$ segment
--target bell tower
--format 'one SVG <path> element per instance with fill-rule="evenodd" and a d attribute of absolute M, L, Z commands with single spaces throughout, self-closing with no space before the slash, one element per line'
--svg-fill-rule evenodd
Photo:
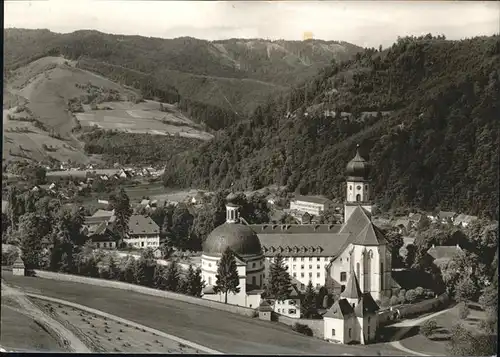
<path fill-rule="evenodd" d="M 371 190 L 369 178 L 370 168 L 369 163 L 359 154 L 359 145 L 357 145 L 356 156 L 347 164 L 346 171 L 346 200 L 344 206 L 344 222 L 346 222 L 354 210 L 356 206 L 361 206 L 366 210 L 371 213 L 372 209 L 372 205 L 370 200 Z"/>

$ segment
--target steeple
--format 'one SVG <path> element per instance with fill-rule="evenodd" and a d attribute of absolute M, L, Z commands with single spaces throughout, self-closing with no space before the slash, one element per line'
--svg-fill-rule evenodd
<path fill-rule="evenodd" d="M 357 304 L 362 295 L 361 289 L 360 289 L 358 280 L 354 271 L 351 266 L 351 269 L 349 279 L 347 285 L 345 289 L 341 294 L 341 297 L 347 299 L 351 305 L 353 305 Z"/>
<path fill-rule="evenodd" d="M 370 196 L 371 190 L 369 181 L 370 165 L 360 154 L 360 147 L 358 143 L 356 147 L 356 154 L 352 160 L 346 165 L 346 198 L 344 210 L 344 223 L 349 218 L 356 206 L 360 205 L 369 212 L 371 212 Z"/>

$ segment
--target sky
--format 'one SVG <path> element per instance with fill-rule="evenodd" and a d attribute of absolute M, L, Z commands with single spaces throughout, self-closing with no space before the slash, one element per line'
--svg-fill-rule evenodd
<path fill-rule="evenodd" d="M 365 47 L 389 46 L 396 41 L 398 36 L 432 34 L 436 35 L 443 34 L 449 39 L 469 38 L 480 35 L 498 34 L 500 25 L 500 2 L 464 1 L 255 1 L 142 1 L 59 0 L 17 1 L 4 1 L 4 28 L 44 28 L 55 32 L 66 33 L 83 29 L 92 29 L 107 33 L 168 38 L 187 36 L 209 40 L 216 40 L 232 38 L 256 38 L 302 40 L 304 32 L 311 32 L 314 38 L 349 42 Z"/>

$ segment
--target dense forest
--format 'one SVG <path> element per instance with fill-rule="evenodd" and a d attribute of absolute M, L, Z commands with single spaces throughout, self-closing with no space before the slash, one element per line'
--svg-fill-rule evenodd
<path fill-rule="evenodd" d="M 354 156 L 356 144 L 360 143 L 362 154 L 373 163 L 372 175 L 373 189 L 377 203 L 383 208 L 411 206 L 427 209 L 438 208 L 494 217 L 498 216 L 498 191 L 499 123 L 498 119 L 500 91 L 499 75 L 500 43 L 498 36 L 452 41 L 429 35 L 416 38 L 401 38 L 391 47 L 383 51 L 368 49 L 356 55 L 354 59 L 333 64 L 320 71 L 317 76 L 296 86 L 289 95 L 272 98 L 265 105 L 258 107 L 249 119 L 233 124 L 213 140 L 190 152 L 180 154 L 166 166 L 165 185 L 214 188 L 257 189 L 273 183 L 286 186 L 292 191 L 343 198 L 344 166 Z"/>
<path fill-rule="evenodd" d="M 190 113 L 197 122 L 205 122 L 208 127 L 216 130 L 233 121 L 251 114 L 256 107 L 264 104 L 268 98 L 276 93 L 288 90 L 290 86 L 315 74 L 317 70 L 335 60 L 347 60 L 362 49 L 357 46 L 343 42 L 314 40 L 304 41 L 270 41 L 259 39 L 235 39 L 213 42 L 186 37 L 173 39 L 166 39 L 105 34 L 97 31 L 78 31 L 67 34 L 59 34 L 44 30 L 6 29 L 4 33 L 4 80 L 11 71 L 44 56 L 63 56 L 68 59 L 78 61 L 77 66 L 105 76 L 115 81 L 141 90 L 144 97 L 148 99 L 156 98 L 169 103 L 183 101 L 181 106 L 186 113 Z M 218 116 L 224 117 L 220 124 L 217 120 Z"/>

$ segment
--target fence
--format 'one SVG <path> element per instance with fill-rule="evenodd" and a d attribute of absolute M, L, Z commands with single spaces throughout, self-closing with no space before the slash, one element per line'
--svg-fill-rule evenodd
<path fill-rule="evenodd" d="M 54 280 L 74 282 L 98 286 L 107 287 L 137 292 L 143 294 L 161 297 L 207 307 L 215 309 L 238 314 L 250 317 L 254 317 L 256 313 L 254 309 L 211 301 L 191 296 L 141 286 L 117 281 L 93 278 L 86 277 L 68 274 L 49 272 L 47 271 L 35 270 L 36 276 L 41 278 Z"/>

